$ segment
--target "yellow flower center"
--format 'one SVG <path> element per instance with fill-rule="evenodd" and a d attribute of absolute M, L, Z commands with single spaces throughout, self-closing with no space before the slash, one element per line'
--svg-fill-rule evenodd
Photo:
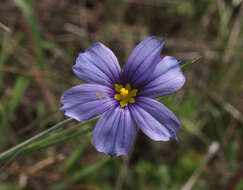
<path fill-rule="evenodd" d="M 124 96 L 128 94 L 128 90 L 127 90 L 124 88 L 123 87 L 120 91 L 120 93 L 123 97 Z"/>
<path fill-rule="evenodd" d="M 131 85 L 128 82 L 125 86 L 125 88 L 123 85 L 115 84 L 115 91 L 117 92 L 114 96 L 114 98 L 120 102 L 121 107 L 124 107 L 128 105 L 128 103 L 135 103 L 135 98 L 133 97 L 136 97 L 137 93 L 138 90 L 136 89 L 132 89 Z"/>

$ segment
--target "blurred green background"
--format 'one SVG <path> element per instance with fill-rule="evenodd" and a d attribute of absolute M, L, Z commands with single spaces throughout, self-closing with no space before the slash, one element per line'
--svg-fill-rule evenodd
<path fill-rule="evenodd" d="M 185 86 L 176 94 L 162 98 L 161 102 L 175 112 L 182 124 L 182 129 L 177 133 L 180 141 L 160 142 L 154 142 L 140 132 L 133 150 L 128 156 L 115 158 L 111 158 L 96 151 L 91 142 L 91 132 L 81 136 L 75 135 L 79 128 L 64 134 L 64 140 L 57 142 L 53 140 L 63 129 L 53 133 L 52 144 L 38 150 L 13 155 L 8 161 L 0 162 L 0 190 L 41 190 L 45 189 L 98 190 L 192 190 L 216 189 L 243 190 L 243 153 L 241 148 L 243 144 L 243 66 L 242 62 L 243 36 L 242 32 L 243 4 L 242 0 L 58 0 L 1 0 L 0 12 L 0 153 L 65 119 L 62 112 L 55 112 L 60 106 L 59 99 L 64 90 L 81 83 L 72 72 L 72 67 L 79 52 L 83 51 L 95 42 L 100 41 L 113 50 L 123 66 L 129 54 L 138 42 L 147 37 L 153 35 L 167 38 L 162 55 L 170 55 L 185 63 L 202 56 L 200 60 L 186 68 L 184 72 L 187 79 Z M 96 122 L 83 126 L 81 130 L 92 128 Z"/>

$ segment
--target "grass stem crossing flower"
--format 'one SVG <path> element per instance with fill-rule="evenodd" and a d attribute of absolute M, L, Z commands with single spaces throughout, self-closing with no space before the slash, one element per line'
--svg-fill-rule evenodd
<path fill-rule="evenodd" d="M 93 135 L 93 143 L 98 151 L 113 156 L 126 155 L 131 149 L 134 143 L 138 127 L 145 134 L 153 140 L 160 141 L 167 141 L 172 137 L 176 139 L 176 132 L 180 127 L 180 122 L 172 112 L 162 104 L 153 99 L 175 92 L 181 88 L 185 82 L 185 78 L 177 60 L 170 56 L 160 57 L 161 51 L 164 44 L 164 40 L 158 40 L 154 37 L 150 37 L 145 39 L 137 45 L 128 58 L 123 70 L 121 69 L 117 59 L 113 52 L 101 43 L 96 43 L 89 48 L 84 52 L 79 54 L 73 69 L 76 76 L 87 83 L 72 87 L 63 93 L 61 103 L 64 105 L 59 109 L 65 111 L 66 116 L 73 118 L 79 121 L 84 121 L 101 114 L 101 116 L 96 125 Z"/>

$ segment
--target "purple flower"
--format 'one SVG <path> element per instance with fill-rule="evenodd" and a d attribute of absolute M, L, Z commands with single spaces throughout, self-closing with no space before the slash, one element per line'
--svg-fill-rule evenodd
<path fill-rule="evenodd" d="M 93 135 L 93 143 L 98 151 L 113 156 L 126 155 L 132 149 L 137 132 L 137 127 L 153 140 L 160 141 L 167 141 L 172 137 L 176 139 L 176 132 L 180 127 L 180 123 L 174 114 L 162 104 L 152 98 L 164 96 L 175 92 L 181 88 L 185 82 L 185 78 L 180 68 L 179 63 L 175 58 L 168 56 L 161 58 L 160 55 L 165 40 L 158 40 L 154 37 L 149 37 L 139 43 L 128 58 L 123 71 L 120 67 L 117 59 L 113 52 L 101 43 L 96 43 L 89 48 L 84 53 L 80 53 L 73 68 L 75 75 L 87 83 L 76 86 L 63 93 L 61 101 L 63 105 L 60 109 L 65 111 L 65 115 L 80 121 L 84 121 L 101 114 L 101 116 L 96 125 Z"/>

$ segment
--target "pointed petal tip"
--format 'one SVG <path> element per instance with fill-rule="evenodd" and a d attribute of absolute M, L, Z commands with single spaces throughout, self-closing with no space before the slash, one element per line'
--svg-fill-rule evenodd
<path fill-rule="evenodd" d="M 114 150 L 110 151 L 111 150 L 106 150 L 106 148 L 104 147 L 95 146 L 96 150 L 99 152 L 112 157 L 115 157 L 128 155 L 128 154 L 130 150 L 126 151 L 118 151 Z"/>
<path fill-rule="evenodd" d="M 65 111 L 64 106 L 63 106 L 59 108 L 58 107 L 58 111 Z"/>
<path fill-rule="evenodd" d="M 166 37 L 159 38 L 161 40 L 158 40 L 158 38 L 159 37 L 157 37 L 153 35 L 154 36 L 150 36 L 146 38 L 143 40 L 142 41 L 150 39 L 154 39 L 160 41 L 165 41 L 166 39 Z"/>
<path fill-rule="evenodd" d="M 161 44 L 164 44 L 166 39 L 166 37 L 163 37 L 160 41 Z"/>
<path fill-rule="evenodd" d="M 61 111 L 65 111 L 64 115 L 70 118 L 76 119 L 75 120 L 80 122 L 85 120 L 80 120 L 79 117 L 76 116 L 64 110 Z"/>
<path fill-rule="evenodd" d="M 128 155 L 128 152 L 106 152 L 102 150 L 98 150 L 97 148 L 97 151 L 105 154 L 106 155 L 113 157 L 125 156 Z"/>
<path fill-rule="evenodd" d="M 174 138 L 178 143 L 180 141 L 178 137 L 175 135 Z"/>

